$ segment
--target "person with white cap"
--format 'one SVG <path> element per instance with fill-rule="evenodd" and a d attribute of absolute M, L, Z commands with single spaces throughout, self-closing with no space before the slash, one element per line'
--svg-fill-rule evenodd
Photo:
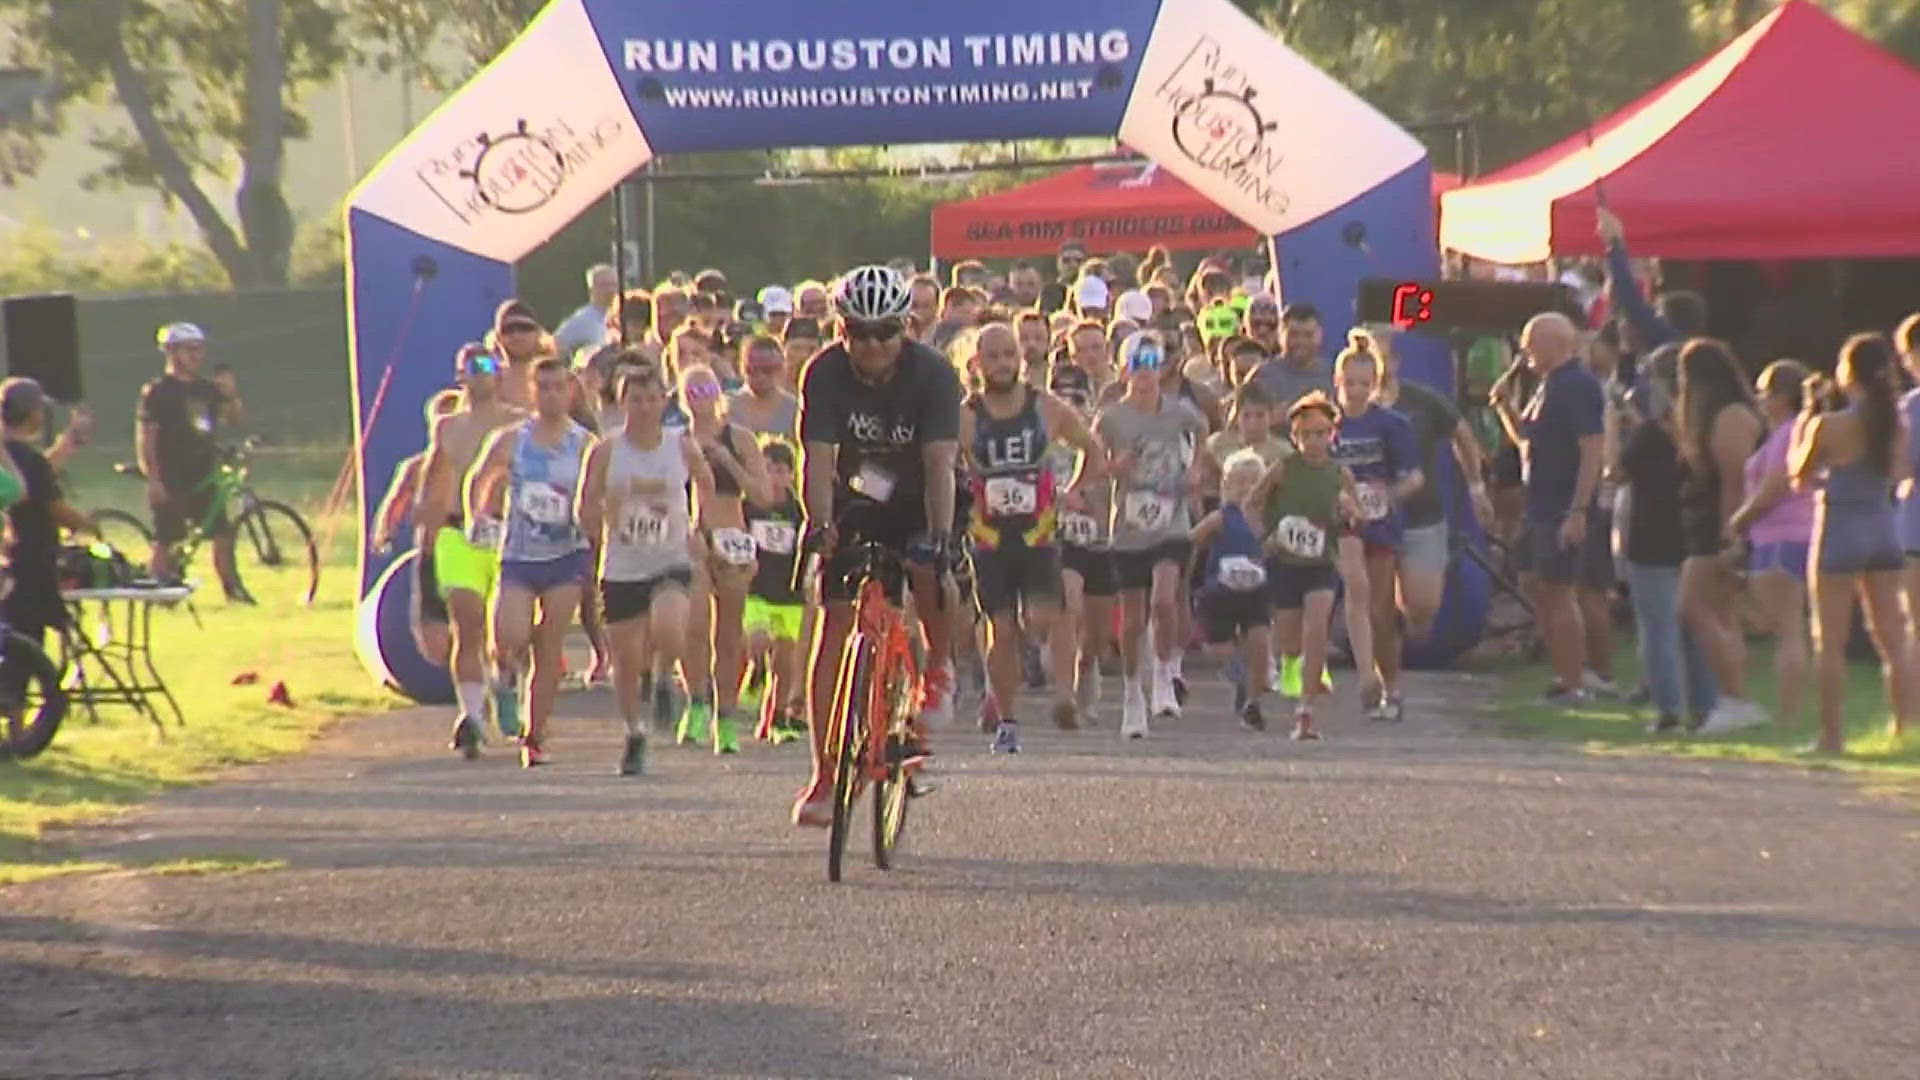
<path fill-rule="evenodd" d="M 787 323 L 794 313 L 794 298 L 789 290 L 779 285 L 769 285 L 760 289 L 756 297 L 761 307 L 765 328 L 764 332 L 776 338 L 783 336 Z"/>
<path fill-rule="evenodd" d="M 1088 275 L 1080 278 L 1074 285 L 1072 297 L 1076 310 L 1083 319 L 1091 319 L 1105 322 L 1109 312 L 1110 292 L 1107 282 L 1100 277 Z"/>
<path fill-rule="evenodd" d="M 1145 292 L 1137 289 L 1130 289 L 1120 294 L 1114 301 L 1113 310 L 1116 318 L 1130 320 L 1143 326 L 1151 323 L 1155 314 L 1154 304 Z"/>
<path fill-rule="evenodd" d="M 206 334 L 192 323 L 176 322 L 161 327 L 155 338 L 166 359 L 164 372 L 142 386 L 136 413 L 136 446 L 138 463 L 147 482 L 147 495 L 154 522 L 153 574 L 163 578 L 179 571 L 172 563 L 168 548 L 184 539 L 192 526 L 211 519 L 214 565 L 229 601 L 255 603 L 238 580 L 234 564 L 234 535 L 223 508 L 211 504 L 215 493 L 209 481 L 220 460 L 214 435 L 218 425 L 238 423 L 242 414 L 239 399 L 200 374 L 206 355 Z"/>

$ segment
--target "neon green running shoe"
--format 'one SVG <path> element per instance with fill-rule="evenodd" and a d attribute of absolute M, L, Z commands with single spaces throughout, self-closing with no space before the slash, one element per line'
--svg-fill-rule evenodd
<path fill-rule="evenodd" d="M 731 712 L 723 712 L 716 710 L 712 724 L 712 740 L 714 752 L 718 754 L 732 754 L 740 752 L 735 719 Z"/>
<path fill-rule="evenodd" d="M 1302 693 L 1302 659 L 1298 656 L 1282 656 L 1280 666 L 1279 689 L 1280 694 L 1290 699 L 1298 699 Z"/>
<path fill-rule="evenodd" d="M 681 714 L 675 733 L 675 740 L 678 745 L 699 745 L 702 737 L 711 722 L 711 708 L 704 699 L 694 698 L 689 700 Z"/>

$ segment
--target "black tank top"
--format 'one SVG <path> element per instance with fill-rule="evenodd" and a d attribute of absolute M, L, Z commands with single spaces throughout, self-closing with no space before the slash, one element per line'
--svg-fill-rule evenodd
<path fill-rule="evenodd" d="M 738 481 L 730 470 L 720 461 L 708 454 L 708 462 L 714 476 L 715 484 L 715 495 L 720 496 L 737 496 L 743 493 Z M 733 438 L 734 427 L 729 423 L 724 423 L 719 439 L 720 444 L 738 459 L 740 455 Z"/>
<path fill-rule="evenodd" d="M 1051 542 L 1054 512 L 1053 473 L 1045 465 L 1044 456 L 1050 441 L 1039 407 L 1039 394 L 1023 385 L 1024 406 L 1009 419 L 994 418 L 980 394 L 967 400 L 975 420 L 970 456 L 973 467 L 973 535 L 976 541 L 995 547 L 1004 539 L 1018 535 L 1030 546 Z"/>

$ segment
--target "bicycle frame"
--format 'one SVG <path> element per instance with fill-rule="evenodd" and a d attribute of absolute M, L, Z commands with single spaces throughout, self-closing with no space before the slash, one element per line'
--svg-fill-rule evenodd
<path fill-rule="evenodd" d="M 887 742 L 893 730 L 892 718 L 900 713 L 901 698 L 910 699 L 919 682 L 909 632 L 903 610 L 892 603 L 876 574 L 865 575 L 855 600 L 855 624 L 843 649 L 841 662 L 845 671 L 863 649 L 872 648 L 873 675 L 868 681 L 868 700 L 864 706 L 867 751 L 861 770 L 861 779 L 867 782 L 883 782 L 891 765 Z"/>

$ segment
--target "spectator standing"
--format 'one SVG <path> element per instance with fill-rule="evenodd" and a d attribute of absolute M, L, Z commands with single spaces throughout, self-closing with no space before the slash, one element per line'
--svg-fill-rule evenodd
<path fill-rule="evenodd" d="M 1515 412 L 1503 394 L 1495 394 L 1490 401 L 1522 457 L 1525 503 L 1524 526 L 1516 554 L 1524 589 L 1530 594 L 1555 679 L 1546 696 L 1550 703 L 1568 705 L 1584 702 L 1585 653 L 1581 617 L 1575 598 L 1600 473 L 1605 403 L 1600 384 L 1576 357 L 1577 329 L 1563 314 L 1545 313 L 1530 319 L 1522 333 L 1521 348 L 1540 385 L 1522 411 Z"/>
<path fill-rule="evenodd" d="M 1825 470 L 1817 504 L 1812 551 L 1813 634 L 1818 670 L 1820 733 L 1814 749 L 1827 754 L 1844 750 L 1841 710 L 1846 687 L 1846 652 L 1857 596 L 1864 604 L 1868 629 L 1879 652 L 1892 716 L 1891 735 L 1900 739 L 1911 721 L 1914 707 L 1909 627 L 1899 599 L 1903 559 L 1894 523 L 1893 490 L 1908 481 L 1909 438 L 1899 419 L 1894 351 L 1884 336 L 1858 333 L 1843 346 L 1836 372 L 1839 396 L 1817 382 L 1795 427 L 1789 451 L 1789 468 L 1798 487 L 1811 487 Z"/>
<path fill-rule="evenodd" d="M 608 335 L 608 319 L 618 295 L 618 279 L 614 267 L 608 264 L 598 264 L 587 270 L 586 279 L 589 292 L 588 302 L 569 315 L 555 330 L 553 335 L 557 354 L 564 360 L 571 362 L 580 350 L 596 348 L 605 343 Z"/>
<path fill-rule="evenodd" d="M 1900 539 L 1905 558 L 1904 589 L 1905 606 L 1910 626 L 1920 626 L 1920 487 L 1910 478 L 1920 475 L 1920 439 L 1912 436 L 1920 431 L 1920 385 L 1904 394 L 1900 404 L 1905 429 L 1909 434 L 1907 466 L 1909 479 L 1900 487 Z M 1920 383 L 1920 312 L 1903 319 L 1896 331 L 1894 340 L 1908 374 L 1916 383 Z M 1913 662 L 1915 666 L 1916 678 L 1920 678 L 1920 634 L 1915 639 Z"/>
<path fill-rule="evenodd" d="M 1647 730 L 1654 734 L 1678 733 L 1683 724 L 1698 726 L 1712 709 L 1715 691 L 1707 667 L 1681 623 L 1679 612 L 1679 581 L 1686 548 L 1679 522 L 1681 474 L 1673 417 L 1675 392 L 1670 374 L 1652 378 L 1643 385 L 1639 410 L 1646 418 L 1632 429 L 1620 447 L 1617 470 L 1632 494 L 1624 518 L 1625 535 L 1620 566 L 1627 585 L 1635 621 L 1638 652 L 1656 717 Z"/>
<path fill-rule="evenodd" d="M 57 579 L 61 528 L 99 535 L 93 520 L 67 502 L 55 473 L 55 462 L 64 459 L 87 438 L 85 421 L 70 425 L 44 455 L 38 447 L 46 428 L 47 402 L 41 386 L 33 379 L 14 377 L 0 383 L 0 425 L 3 429 L 7 456 L 4 468 L 20 478 L 21 495 L 6 509 L 8 529 L 6 551 L 12 586 L 3 602 L 9 628 L 44 646 L 46 630 L 64 630 L 68 616 Z M 15 679 L 3 688 L 9 699 L 17 698 L 22 686 Z"/>
<path fill-rule="evenodd" d="M 1737 361 L 1723 344 L 1699 337 L 1684 344 L 1678 356 L 1678 441 L 1683 467 L 1681 522 L 1688 550 L 1681 577 L 1681 612 L 1714 677 L 1717 690 L 1715 710 L 1701 730 L 1711 734 L 1725 734 L 1769 721 L 1764 709 L 1747 699 L 1745 630 L 1739 619 L 1741 551 L 1728 546 L 1726 524 L 1744 500 L 1746 459 L 1763 443 L 1765 429 Z"/>
<path fill-rule="evenodd" d="M 147 494 L 155 530 L 152 569 L 156 576 L 169 577 L 181 570 L 172 564 L 169 547 L 185 539 L 190 528 L 210 519 L 214 564 L 228 601 L 251 604 L 255 602 L 238 581 L 234 563 L 234 536 L 223 507 L 215 506 L 210 479 L 220 460 L 215 433 L 220 424 L 238 424 L 243 416 L 240 400 L 200 374 L 206 355 L 206 336 L 199 327 L 189 323 L 173 323 L 161 328 L 157 337 L 166 362 L 164 372 L 142 386 L 136 413 L 137 458 L 147 482 Z"/>
<path fill-rule="evenodd" d="M 1807 563 L 1815 510 L 1811 492 L 1793 490 L 1787 468 L 1788 450 L 1796 417 L 1803 408 L 1803 386 L 1810 372 L 1793 360 L 1777 360 L 1763 371 L 1757 383 L 1761 406 L 1771 433 L 1744 465 L 1745 499 L 1727 522 L 1727 542 L 1747 552 L 1748 583 L 1767 629 L 1776 639 L 1774 662 L 1777 705 L 1781 718 L 1797 725 L 1809 660 L 1807 632 Z"/>

